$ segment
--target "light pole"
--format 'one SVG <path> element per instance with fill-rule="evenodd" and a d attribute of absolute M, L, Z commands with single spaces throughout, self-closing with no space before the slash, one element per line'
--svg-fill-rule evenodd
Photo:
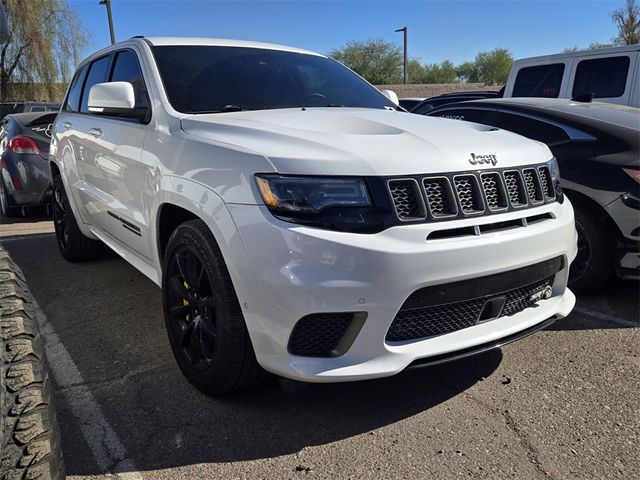
<path fill-rule="evenodd" d="M 404 45 L 403 52 L 404 50 L 403 71 L 403 83 L 406 84 L 408 83 L 408 59 L 407 46 L 408 38 L 407 40 L 408 30 L 406 26 L 405 27 L 395 30 L 395 32 L 403 32 L 404 40 Z"/>
<path fill-rule="evenodd" d="M 116 43 L 114 30 L 112 17 L 111 4 L 111 0 L 100 0 L 99 3 L 101 5 L 106 5 L 108 17 L 109 28 L 110 30 L 111 44 L 115 44 Z"/>

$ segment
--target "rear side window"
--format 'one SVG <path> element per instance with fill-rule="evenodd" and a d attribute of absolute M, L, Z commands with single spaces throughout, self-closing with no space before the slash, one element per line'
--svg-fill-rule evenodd
<path fill-rule="evenodd" d="M 557 64 L 541 65 L 537 66 L 527 67 L 520 69 L 517 75 L 512 94 L 513 97 L 535 97 L 558 98 L 565 66 L 562 62 Z"/>
<path fill-rule="evenodd" d="M 618 56 L 614 57 L 585 60 L 579 62 L 576 71 L 572 96 L 575 97 L 579 95 L 593 93 L 595 98 L 606 98 L 619 97 L 623 95 L 626 89 L 626 83 L 630 62 L 629 56 Z"/>
<path fill-rule="evenodd" d="M 78 72 L 74 78 L 70 87 L 66 102 L 64 109 L 68 111 L 78 112 L 80 107 L 80 102 L 81 98 L 82 88 L 88 67 L 88 65 L 84 65 Z"/>
<path fill-rule="evenodd" d="M 88 112 L 88 98 L 91 87 L 96 84 L 106 82 L 108 74 L 108 70 L 110 62 L 110 56 L 105 56 L 93 62 L 90 67 L 84 87 L 82 95 L 82 99 L 80 111 L 84 113 Z"/>
<path fill-rule="evenodd" d="M 133 85 L 135 94 L 136 107 L 147 107 L 148 105 L 146 90 L 142 73 L 137 57 L 132 51 L 126 50 L 117 53 L 114 64 L 114 66 L 110 81 L 112 82 L 121 81 L 128 82 Z"/>

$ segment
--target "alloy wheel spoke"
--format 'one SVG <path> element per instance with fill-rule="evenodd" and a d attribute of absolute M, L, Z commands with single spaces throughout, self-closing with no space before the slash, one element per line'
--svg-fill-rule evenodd
<path fill-rule="evenodd" d="M 170 279 L 170 285 L 175 292 L 177 294 L 182 298 L 187 298 L 188 294 L 188 292 L 184 285 L 180 280 L 178 276 L 176 275 Z"/>
<path fill-rule="evenodd" d="M 217 337 L 217 333 L 213 319 L 209 318 L 203 318 L 201 323 L 203 332 L 206 337 L 207 337 L 212 341 Z"/>
<path fill-rule="evenodd" d="M 179 305 L 171 308 L 170 313 L 173 318 L 176 318 L 184 320 L 185 319 L 185 315 L 192 309 L 192 306 L 188 304 L 184 305 Z"/>
<path fill-rule="evenodd" d="M 204 307 L 207 308 L 213 313 L 213 309 L 215 308 L 216 304 L 215 298 L 213 295 L 201 299 L 201 302 Z"/>
<path fill-rule="evenodd" d="M 193 322 L 194 324 L 193 330 L 190 339 L 189 349 L 191 356 L 192 364 L 196 364 L 200 362 L 205 359 L 205 355 L 202 337 L 203 336 L 201 324 L 198 322 Z"/>
<path fill-rule="evenodd" d="M 190 344 L 192 340 L 191 340 L 193 336 L 194 322 L 188 322 L 180 334 L 179 343 L 180 348 L 186 348 Z"/>

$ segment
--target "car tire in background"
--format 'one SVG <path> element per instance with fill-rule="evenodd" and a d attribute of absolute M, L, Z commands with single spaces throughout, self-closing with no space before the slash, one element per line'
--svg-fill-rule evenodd
<path fill-rule="evenodd" d="M 4 217 L 16 217 L 20 215 L 20 210 L 18 207 L 12 206 L 7 194 L 5 187 L 2 180 L 0 180 L 0 211 Z"/>
<path fill-rule="evenodd" d="M 105 255 L 107 247 L 102 242 L 88 238 L 81 232 L 69 203 L 62 179 L 59 175 L 53 178 L 53 193 L 52 197 L 53 207 L 53 216 L 57 245 L 63 257 L 70 262 L 79 262 L 96 259 Z"/>
<path fill-rule="evenodd" d="M 582 206 L 574 205 L 575 220 L 578 237 L 578 254 L 571 265 L 570 272 L 569 287 L 576 292 L 585 292 L 594 290 L 608 280 L 614 274 L 614 252 L 612 243 L 605 228 L 597 223 L 589 212 Z"/>
<path fill-rule="evenodd" d="M 50 377 L 43 345 L 36 318 L 36 309 L 22 273 L 4 250 L 0 247 L 0 338 L 1 348 L 0 405 L 3 427 L 0 431 L 0 479 L 27 479 L 58 480 L 65 478 L 61 447 L 61 439 L 55 411 L 52 381 Z"/>
<path fill-rule="evenodd" d="M 239 302 L 227 268 L 215 238 L 205 223 L 198 219 L 181 224 L 174 232 L 169 240 L 163 263 L 163 277 L 162 290 L 165 321 L 173 353 L 182 372 L 195 387 L 208 394 L 223 394 L 260 384 L 269 378 L 269 374 L 258 365 Z"/>

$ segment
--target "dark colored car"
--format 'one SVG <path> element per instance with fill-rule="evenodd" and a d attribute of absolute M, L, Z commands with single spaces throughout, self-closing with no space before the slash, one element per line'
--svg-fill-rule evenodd
<path fill-rule="evenodd" d="M 399 105 L 406 110 L 409 111 L 414 107 L 425 100 L 424 96 L 423 98 L 416 97 L 412 97 L 410 98 L 399 98 Z"/>
<path fill-rule="evenodd" d="M 0 121 L 7 115 L 12 114 L 34 112 L 56 112 L 60 110 L 61 105 L 56 103 L 51 103 L 32 101 L 22 101 L 18 102 L 4 102 L 0 103 Z"/>
<path fill-rule="evenodd" d="M 561 99 L 527 98 L 510 98 L 506 99 L 481 100 L 443 106 L 432 110 L 428 115 L 475 122 L 508 130 L 545 143 L 558 160 L 563 190 L 574 206 L 579 249 L 578 255 L 571 266 L 571 285 L 576 291 L 593 289 L 607 280 L 615 271 L 620 278 L 640 278 L 640 109 L 604 103 L 584 103 Z"/>
<path fill-rule="evenodd" d="M 51 200 L 51 185 L 48 167 L 48 156 L 52 125 L 58 112 L 40 113 L 25 113 L 6 116 L 0 123 L 0 147 L 1 151 L 0 164 L 0 204 L 2 212 L 5 216 L 15 216 L 26 213 L 28 207 L 45 205 L 49 205 Z"/>
<path fill-rule="evenodd" d="M 476 100 L 490 98 L 496 98 L 501 96 L 502 90 L 500 91 L 480 91 L 458 92 L 454 92 L 428 98 L 410 109 L 410 113 L 420 114 L 423 115 L 435 108 L 446 104 L 457 103 L 465 101 Z"/>

